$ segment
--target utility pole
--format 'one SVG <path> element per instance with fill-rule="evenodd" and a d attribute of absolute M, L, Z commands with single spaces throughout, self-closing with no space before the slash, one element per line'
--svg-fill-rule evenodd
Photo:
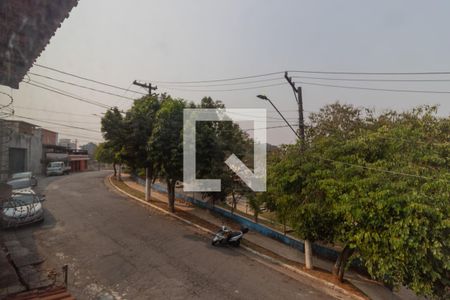
<path fill-rule="evenodd" d="M 145 201 L 150 201 L 151 197 L 151 187 L 152 183 L 151 182 L 152 178 L 151 177 L 151 173 L 149 167 L 146 167 L 145 170 L 146 175 L 145 182 Z M 152 91 L 157 90 L 157 86 L 153 87 L 151 83 L 142 83 L 135 80 L 134 79 L 133 84 L 139 86 L 143 88 L 148 89 L 148 95 L 152 97 Z"/>
<path fill-rule="evenodd" d="M 155 86 L 153 87 L 151 83 L 142 83 L 135 80 L 134 79 L 133 84 L 139 86 L 143 88 L 148 89 L 148 93 L 151 97 L 152 94 L 152 91 L 157 90 L 157 86 Z"/>
<path fill-rule="evenodd" d="M 285 72 L 285 78 L 288 82 L 293 90 L 298 105 L 299 127 L 299 133 L 301 140 L 300 150 L 303 152 L 305 148 L 306 143 L 305 138 L 305 129 L 304 122 L 303 107 L 302 90 L 300 86 L 296 87 L 295 83 L 293 82 L 291 77 L 288 76 L 288 72 Z M 307 269 L 312 269 L 313 267 L 312 244 L 310 240 L 306 239 L 304 241 L 305 265 Z"/>
<path fill-rule="evenodd" d="M 305 128 L 304 123 L 303 104 L 302 93 L 302 89 L 299 85 L 297 88 L 294 82 L 293 82 L 291 77 L 288 76 L 288 72 L 285 72 L 285 78 L 290 85 L 293 90 L 298 106 L 299 131 L 299 136 L 300 134 L 303 149 L 305 142 Z"/>

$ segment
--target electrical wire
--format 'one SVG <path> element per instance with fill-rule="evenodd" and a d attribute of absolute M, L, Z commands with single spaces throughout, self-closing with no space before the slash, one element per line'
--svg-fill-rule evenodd
<path fill-rule="evenodd" d="M 274 72 L 262 74 L 253 75 L 237 77 L 228 78 L 220 79 L 205 80 L 189 81 L 159 81 L 151 80 L 151 82 L 159 83 L 164 84 L 187 84 L 204 83 L 221 82 L 234 81 L 248 79 L 264 77 L 275 75 L 284 74 L 284 71 L 277 71 L 279 72 Z"/>
<path fill-rule="evenodd" d="M 195 84 L 196 85 L 188 84 L 189 85 L 183 84 L 159 84 L 159 86 L 163 87 L 167 86 L 176 87 L 195 87 L 193 88 L 201 87 L 199 88 L 206 87 L 211 87 L 226 86 L 230 86 L 243 85 L 257 83 L 274 81 L 278 80 L 283 79 L 282 77 L 278 77 L 276 78 L 272 78 L 256 80 L 240 82 L 227 83 L 217 84 L 205 84 L 201 85 Z"/>
<path fill-rule="evenodd" d="M 108 109 L 112 108 L 111 107 L 107 105 L 93 100 L 89 100 L 76 96 L 71 95 L 66 92 L 60 90 L 53 87 L 46 87 L 46 85 L 42 83 L 38 83 L 35 81 L 31 82 L 25 82 L 29 85 L 33 86 L 49 91 L 77 100 L 83 102 L 100 107 Z"/>
<path fill-rule="evenodd" d="M 301 84 L 317 86 L 348 89 L 363 90 L 379 91 L 386 92 L 391 92 L 412 93 L 416 93 L 437 94 L 450 94 L 450 91 L 442 91 L 424 90 L 420 90 L 398 89 L 377 88 L 365 87 L 350 86 L 340 85 L 334 85 L 328 84 L 316 83 L 301 81 L 297 81 L 297 83 Z"/>
<path fill-rule="evenodd" d="M 86 89 L 97 92 L 109 95 L 114 96 L 128 100 L 130 100 L 134 101 L 135 99 L 121 95 L 102 90 L 101 90 L 86 86 L 71 82 L 55 78 L 48 76 L 35 73 L 29 72 L 30 75 L 41 77 L 47 79 L 61 83 L 62 83 L 74 86 L 81 88 Z"/>
<path fill-rule="evenodd" d="M 61 111 L 48 110 L 46 109 L 32 108 L 23 106 L 15 105 L 16 108 L 25 109 L 23 110 L 38 111 L 47 112 L 51 113 L 62 114 L 70 116 L 75 116 L 90 117 L 101 118 L 100 116 L 91 114 L 83 114 L 69 113 Z"/>
<path fill-rule="evenodd" d="M 244 129 L 241 131 L 247 132 L 247 131 L 264 130 L 270 129 L 285 128 L 290 127 L 287 125 L 280 125 L 278 126 L 273 126 L 262 128 L 256 128 Z M 298 124 L 290 124 L 293 126 L 298 126 Z"/>
<path fill-rule="evenodd" d="M 426 75 L 450 75 L 450 71 L 440 71 L 412 72 L 364 72 L 342 71 L 324 71 L 304 70 L 291 70 L 285 72 L 296 73 L 301 73 L 320 74 L 324 74 L 347 75 L 365 75 L 388 76 L 398 76 L 402 75 L 403 76 Z"/>
<path fill-rule="evenodd" d="M 34 66 L 35 66 L 49 70 L 66 75 L 70 76 L 87 81 L 88 81 L 106 86 L 117 89 L 121 90 L 128 91 L 143 95 L 147 95 L 147 93 L 143 93 L 138 91 L 127 89 L 124 88 L 119 86 L 103 82 L 85 77 L 81 76 L 54 68 L 38 64 L 35 63 Z"/>
<path fill-rule="evenodd" d="M 82 130 L 91 132 L 100 133 L 102 132 L 95 130 L 87 128 L 75 126 L 59 123 L 50 121 L 37 119 L 29 117 L 22 116 L 18 115 L 14 115 L 14 117 L 16 117 L 29 120 L 56 125 L 70 128 Z"/>
<path fill-rule="evenodd" d="M 319 80 L 332 81 L 345 81 L 366 82 L 449 82 L 450 80 L 450 79 L 387 79 L 365 78 L 336 78 L 324 77 L 304 76 L 292 76 L 292 78 L 309 79 Z"/>
<path fill-rule="evenodd" d="M 281 83 L 271 84 L 258 86 L 241 88 L 229 89 L 192 89 L 178 88 L 166 87 L 166 89 L 171 90 L 183 91 L 196 92 L 226 92 L 235 91 L 248 90 L 264 88 L 271 87 L 286 85 L 288 83 L 283 82 Z"/>
<path fill-rule="evenodd" d="M 65 122 L 81 124 L 94 125 L 99 125 L 101 124 L 100 120 L 97 122 L 80 121 L 67 120 L 63 120 L 53 119 L 46 118 L 46 120 L 54 122 Z"/>
<path fill-rule="evenodd" d="M 370 167 L 365 166 L 356 164 L 348 163 L 331 159 L 329 159 L 317 156 L 318 159 L 330 162 L 342 164 L 348 166 L 361 168 L 369 170 L 374 171 L 392 174 L 394 175 L 398 175 L 416 178 L 428 180 L 435 180 L 435 178 L 418 175 L 407 173 L 400 172 L 382 169 Z"/>
<path fill-rule="evenodd" d="M 85 141 L 94 141 L 99 142 L 103 141 L 101 137 L 94 137 L 83 135 L 71 133 L 62 132 L 58 132 L 58 134 L 60 134 L 64 136 L 67 136 L 77 138 L 83 138 L 87 140 Z"/>

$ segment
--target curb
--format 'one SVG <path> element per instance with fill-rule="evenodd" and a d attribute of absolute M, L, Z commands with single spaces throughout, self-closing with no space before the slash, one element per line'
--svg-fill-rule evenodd
<path fill-rule="evenodd" d="M 299 269 L 274 258 L 259 252 L 245 245 L 241 245 L 241 248 L 253 254 L 269 261 L 297 274 L 307 277 L 311 280 L 315 282 L 326 286 L 329 290 L 334 291 L 349 297 L 356 300 L 366 300 L 370 298 L 358 296 L 328 281 L 321 279 Z M 137 201 L 141 204 L 148 206 L 157 210 L 162 213 L 173 217 L 183 222 L 209 234 L 214 234 L 214 232 L 210 230 L 192 222 L 181 217 L 173 213 L 167 211 L 155 205 L 138 198 L 138 197 L 132 195 L 118 187 L 112 182 L 113 174 L 107 177 L 110 185 L 123 194 Z M 336 295 L 328 292 L 329 295 L 335 297 Z"/>
<path fill-rule="evenodd" d="M 109 175 L 108 178 L 109 183 L 117 190 L 120 192 L 133 199 L 144 205 L 149 206 L 154 209 L 158 210 L 158 211 L 163 213 L 163 214 L 171 216 L 187 224 L 195 227 L 205 232 L 210 234 L 214 234 L 214 232 L 208 229 L 194 223 L 179 216 L 175 214 L 165 210 L 155 205 L 138 198 L 138 197 L 132 195 L 121 189 L 114 184 L 113 184 L 111 179 L 113 175 Z"/>

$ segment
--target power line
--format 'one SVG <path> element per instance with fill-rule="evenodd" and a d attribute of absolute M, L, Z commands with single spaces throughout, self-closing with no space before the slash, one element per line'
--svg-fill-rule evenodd
<path fill-rule="evenodd" d="M 324 77 L 304 76 L 293 76 L 293 78 L 308 79 L 322 80 L 329 81 L 351 81 L 372 82 L 449 82 L 450 80 L 450 79 L 387 79 L 365 78 L 336 78 Z"/>
<path fill-rule="evenodd" d="M 55 68 L 49 67 L 42 65 L 38 64 L 34 64 L 34 66 L 35 66 L 46 69 L 63 74 L 87 81 L 88 81 L 106 86 L 125 91 L 128 91 L 143 95 L 147 95 L 146 94 L 138 91 L 127 89 L 124 88 L 119 86 L 103 82 L 85 77 L 64 71 L 59 70 Z"/>
<path fill-rule="evenodd" d="M 5 92 L 0 91 L 0 94 L 6 95 L 9 99 L 8 103 L 6 104 L 0 104 L 0 109 L 3 109 L 12 105 L 14 101 L 14 98 L 9 94 Z"/>
<path fill-rule="evenodd" d="M 108 109 L 112 108 L 111 107 L 105 104 L 96 101 L 90 100 L 85 99 L 80 97 L 71 95 L 66 92 L 53 87 L 51 87 L 45 84 L 36 82 L 37 81 L 32 81 L 34 82 L 24 82 L 26 83 L 33 86 L 49 91 L 77 100 L 83 102 L 100 107 Z"/>
<path fill-rule="evenodd" d="M 342 85 L 338 85 L 326 84 L 307 82 L 301 81 L 297 81 L 300 83 L 308 85 L 321 86 L 326 87 L 341 88 L 346 89 L 367 90 L 375 91 L 392 92 L 412 93 L 416 93 L 437 94 L 450 94 L 450 91 L 442 91 L 424 90 L 420 90 L 398 89 L 376 88 L 366 87 L 350 86 Z"/>
<path fill-rule="evenodd" d="M 82 85 L 71 82 L 66 81 L 59 79 L 54 78 L 49 76 L 29 72 L 31 75 L 40 77 L 48 79 L 54 81 L 70 85 L 85 89 L 86 89 L 101 93 L 114 96 L 128 100 L 130 100 L 134 101 L 135 99 L 121 95 L 102 90 L 97 89 Z"/>
<path fill-rule="evenodd" d="M 280 72 L 274 72 L 262 74 L 253 75 L 237 77 L 228 78 L 220 79 L 205 80 L 189 81 L 158 81 L 152 80 L 152 82 L 154 82 L 164 84 L 186 84 L 205 83 L 220 82 L 233 81 L 247 79 L 265 77 L 269 76 L 283 74 L 284 72 L 282 71 L 278 71 Z"/>
<path fill-rule="evenodd" d="M 342 71 L 323 71 L 303 70 L 291 70 L 286 72 L 299 73 L 324 74 L 347 75 L 374 75 L 389 76 L 391 75 L 396 76 L 403 75 L 407 76 L 418 75 L 450 75 L 450 71 L 434 71 L 428 72 L 430 71 L 424 72 L 364 72 Z"/>
<path fill-rule="evenodd" d="M 78 121 L 68 120 L 64 120 L 52 119 L 46 118 L 46 120 L 54 122 L 67 122 L 71 123 L 86 124 L 97 125 L 101 125 L 100 120 L 97 122 Z"/>
<path fill-rule="evenodd" d="M 58 131 L 57 133 L 62 135 L 67 136 L 78 138 L 85 138 L 87 142 L 88 141 L 95 141 L 99 142 L 103 141 L 101 137 L 93 137 L 84 135 L 69 133 Z"/>
<path fill-rule="evenodd" d="M 278 126 L 273 126 L 262 128 L 257 128 L 243 129 L 242 131 L 249 131 L 262 130 L 273 129 L 282 128 L 286 128 L 290 126 L 286 125 L 280 125 Z M 298 126 L 298 124 L 291 124 L 294 126 Z"/>
<path fill-rule="evenodd" d="M 57 133 L 63 135 L 75 137 L 80 138 L 85 138 L 97 141 L 102 141 L 102 138 L 100 137 L 96 137 L 83 135 L 72 133 L 70 133 L 58 131 Z"/>
<path fill-rule="evenodd" d="M 166 87 L 166 89 L 173 90 L 183 91 L 200 92 L 225 92 L 234 91 L 249 90 L 262 88 L 280 86 L 288 84 L 284 82 L 280 83 L 272 84 L 258 86 L 242 88 L 228 89 L 192 89 L 176 88 Z"/>
<path fill-rule="evenodd" d="M 18 115 L 14 115 L 14 117 L 16 117 L 29 120 L 56 125 L 70 128 L 82 130 L 91 132 L 100 133 L 102 132 L 95 130 L 87 128 L 75 126 L 65 124 L 49 121 L 37 119 L 29 117 L 22 116 Z"/>
<path fill-rule="evenodd" d="M 260 119 L 260 116 L 257 116 L 243 113 L 235 112 L 226 112 L 226 114 L 231 115 L 235 115 L 247 117 L 255 119 L 256 118 Z M 270 119 L 279 121 L 283 121 L 283 119 L 281 118 L 269 116 L 264 117 L 261 119 Z M 295 119 L 293 118 L 286 118 L 289 119 Z M 243 121 L 245 121 L 244 119 Z M 249 121 L 251 121 L 250 119 Z"/>
<path fill-rule="evenodd" d="M 193 88 L 200 87 L 211 87 L 226 86 L 245 85 L 250 84 L 263 82 L 267 82 L 279 80 L 282 78 L 278 77 L 276 78 L 272 78 L 256 80 L 240 82 L 227 83 L 215 84 L 194 85 L 188 84 L 190 85 L 176 84 L 160 84 L 161 87 L 169 86 L 174 87 L 195 87 Z"/>
<path fill-rule="evenodd" d="M 450 75 L 450 71 L 436 71 L 414 72 L 366 72 L 344 71 L 328 71 L 306 70 L 290 70 L 289 72 L 295 73 L 314 74 L 352 75 L 361 75 L 392 76 L 403 76 L 426 75 Z M 276 72 L 265 73 L 245 76 L 241 76 L 218 79 L 187 81 L 162 81 L 152 80 L 152 82 L 163 84 L 185 84 L 208 83 L 234 81 L 264 77 L 283 74 L 287 71 L 278 71 Z M 138 94 L 145 95 L 147 94 L 137 91 L 128 89 L 115 85 L 92 79 L 82 76 L 50 67 L 38 64 L 33 64 L 35 66 L 84 80 L 125 91 L 130 91 Z M 440 79 L 404 79 L 395 81 L 449 81 L 444 79 L 438 80 Z M 266 79 L 243 83 L 244 84 L 275 80 L 277 78 L 273 78 L 269 79 Z M 228 84 L 210 85 L 211 86 L 234 85 L 234 83 Z M 311 79 L 324 79 L 322 78 L 308 78 Z"/>
<path fill-rule="evenodd" d="M 416 178 L 430 180 L 435 178 L 418 175 L 407 173 L 400 172 L 382 169 L 369 167 L 361 165 L 349 163 L 344 162 L 331 159 L 329 159 L 321 157 L 315 157 L 317 158 L 325 161 L 337 163 L 353 167 L 363 168 L 364 169 L 386 173 L 392 174 L 394 175 L 398 175 Z"/>
<path fill-rule="evenodd" d="M 39 111 L 52 113 L 68 115 L 69 116 L 73 116 L 92 117 L 99 118 L 101 117 L 96 115 L 90 114 L 85 114 L 67 113 L 68 112 L 49 110 L 45 109 L 33 108 L 22 106 L 15 105 L 15 108 L 18 108 L 33 111 Z"/>

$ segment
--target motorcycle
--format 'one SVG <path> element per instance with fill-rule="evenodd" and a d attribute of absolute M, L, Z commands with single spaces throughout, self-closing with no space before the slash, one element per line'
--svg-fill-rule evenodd
<path fill-rule="evenodd" d="M 213 246 L 215 246 L 219 244 L 228 244 L 237 247 L 239 246 L 242 238 L 244 234 L 248 232 L 248 228 L 242 226 L 240 231 L 233 231 L 229 228 L 225 226 L 221 226 L 223 227 L 214 235 L 212 240 L 211 242 Z"/>

